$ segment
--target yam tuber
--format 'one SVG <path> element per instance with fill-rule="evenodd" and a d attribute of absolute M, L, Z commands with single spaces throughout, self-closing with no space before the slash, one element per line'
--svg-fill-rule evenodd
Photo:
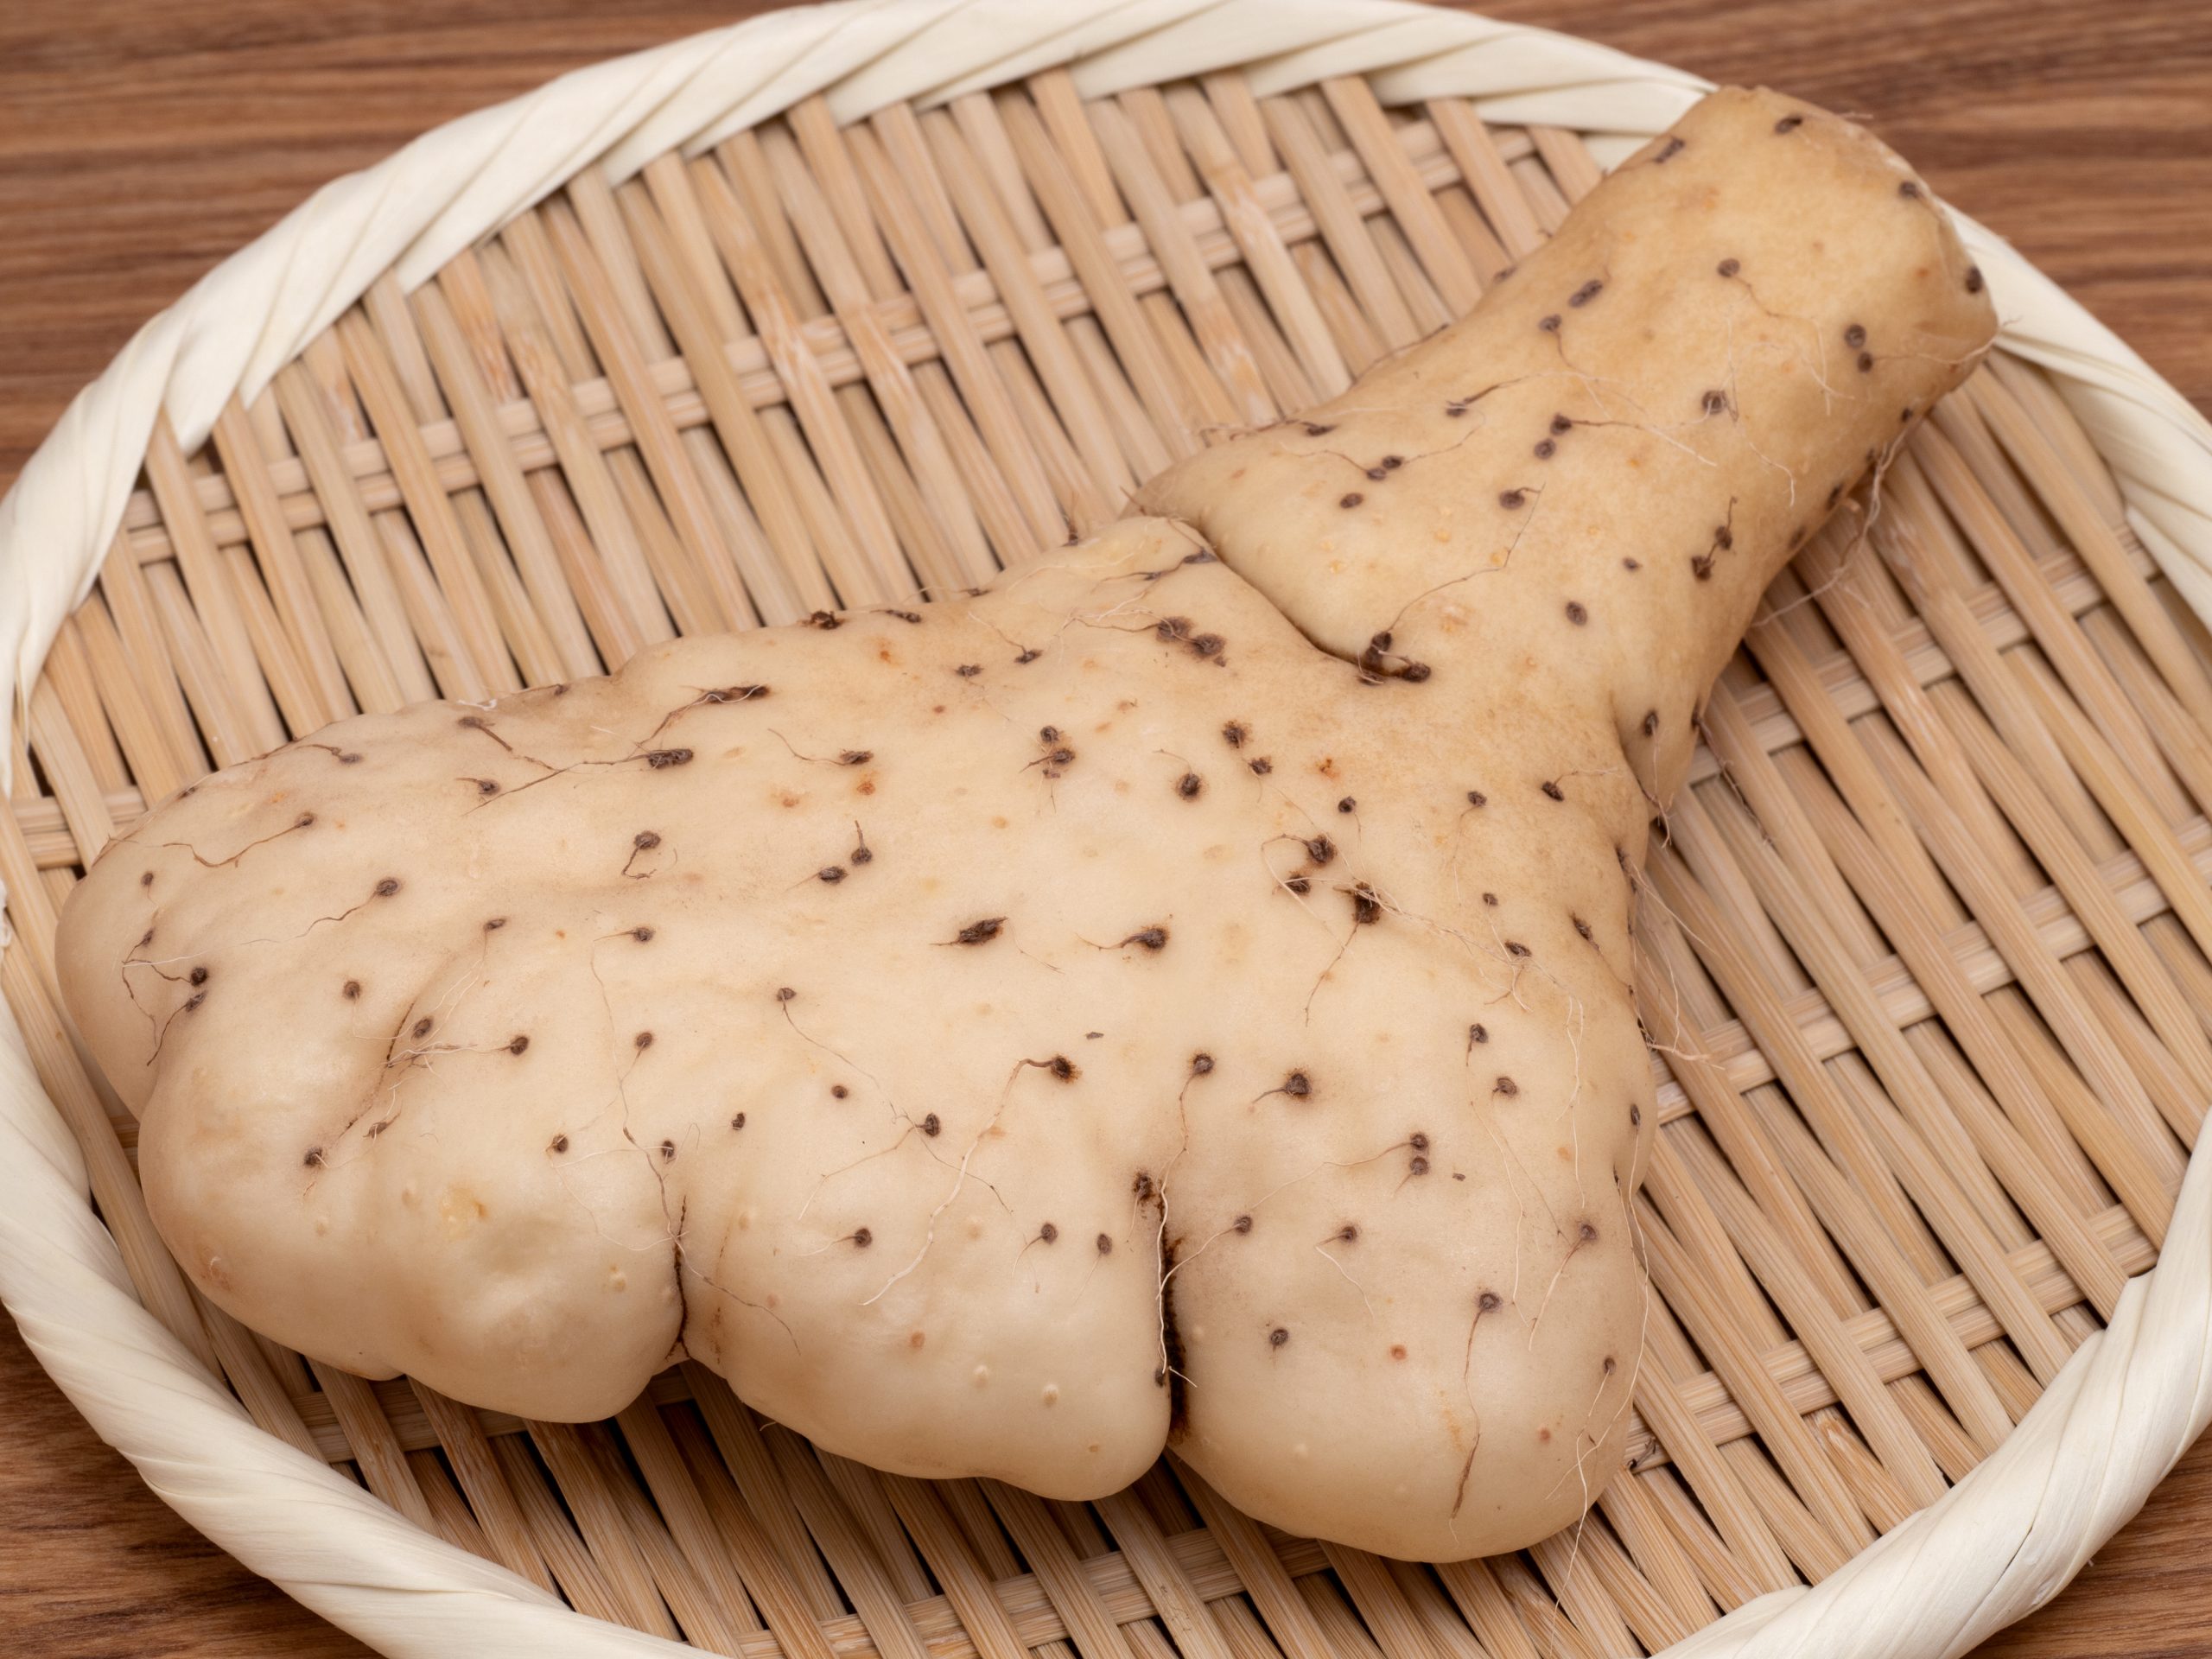
<path fill-rule="evenodd" d="M 1135 1478 L 1166 1444 L 1262 1520 L 1400 1557 L 1459 1558 L 1524 1545 L 1575 1519 L 1617 1466 L 1639 1362 L 1645 1292 L 1630 1205 L 1656 1117 L 1633 995 L 1632 890 L 1649 822 L 1685 775 L 1699 704 L 1775 572 L 1986 347 L 1993 312 L 1943 213 L 1898 159 L 1847 123 L 1770 92 L 1724 92 L 1624 164 L 1467 317 L 1303 417 L 1223 441 L 1153 482 L 1135 518 L 1010 572 L 973 599 L 654 647 L 608 678 L 351 720 L 183 791 L 110 848 L 69 900 L 60 945 L 66 995 L 88 1045 L 142 1124 L 142 1175 L 162 1236 L 213 1302 L 287 1344 L 368 1376 L 406 1372 L 472 1403 L 554 1420 L 613 1413 L 675 1357 L 702 1360 L 755 1407 L 842 1454 L 915 1475 L 991 1475 L 1059 1498 L 1103 1495 Z"/>

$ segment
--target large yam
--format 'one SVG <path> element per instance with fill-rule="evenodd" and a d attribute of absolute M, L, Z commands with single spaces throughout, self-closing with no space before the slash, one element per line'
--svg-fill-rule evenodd
<path fill-rule="evenodd" d="M 1522 1545 L 1573 1520 L 1616 1467 L 1638 1361 L 1644 1292 L 1630 1205 L 1656 1116 L 1633 997 L 1632 870 L 1690 752 L 1695 708 L 1777 569 L 1986 345 L 1993 316 L 1944 218 L 1894 156 L 1846 124 L 1770 93 L 1717 94 L 1594 193 L 1473 315 L 1305 418 L 1224 442 L 1150 486 L 1144 516 L 1011 572 L 976 599 L 653 648 L 607 679 L 351 721 L 183 791 L 109 850 L 70 900 L 60 947 L 69 1005 L 142 1126 L 142 1169 L 155 1219 L 197 1285 L 237 1317 L 323 1360 L 543 1419 L 608 1414 L 679 1354 L 715 1367 L 753 1404 L 845 1455 L 919 1475 L 990 1474 L 1058 1497 L 1097 1496 L 1132 1480 L 1169 1440 L 1226 1495 L 1268 1522 L 1402 1557 L 1456 1558 Z"/>

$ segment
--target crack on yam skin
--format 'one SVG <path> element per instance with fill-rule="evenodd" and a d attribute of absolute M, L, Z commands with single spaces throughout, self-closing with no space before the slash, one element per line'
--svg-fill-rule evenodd
<path fill-rule="evenodd" d="M 1176 1243 L 1171 1240 L 1163 1243 L 1159 1258 L 1160 1273 L 1160 1315 L 1161 1357 L 1157 1376 L 1170 1395 L 1166 1440 L 1171 1446 L 1183 1440 L 1188 1427 L 1189 1377 L 1184 1367 L 1185 1355 L 1176 1316 L 1173 1293 L 1169 1282 L 1175 1267 Z"/>

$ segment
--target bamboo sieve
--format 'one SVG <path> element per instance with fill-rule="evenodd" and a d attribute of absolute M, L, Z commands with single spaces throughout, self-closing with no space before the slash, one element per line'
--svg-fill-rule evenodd
<path fill-rule="evenodd" d="M 319 1611 L 391 1654 L 717 1652 L 764 1658 L 1458 1659 L 1675 1651 L 1952 1654 L 2055 1594 L 2212 1416 L 2212 1173 L 2189 1162 L 2212 1085 L 2212 431 L 2135 356 L 1986 231 L 1961 224 L 2006 321 L 1999 350 L 1891 467 L 1872 533 L 1832 526 L 1786 575 L 1719 688 L 1640 925 L 1664 1122 L 1641 1205 L 1656 1299 L 1625 1471 L 1582 1528 L 1510 1558 L 1414 1567 L 1262 1529 L 1171 1459 L 1110 1500 L 1058 1505 L 989 1484 L 883 1478 L 758 1420 L 711 1373 L 683 1366 L 608 1424 L 530 1424 L 302 1361 L 197 1300 L 148 1224 L 132 1166 L 136 1126 L 81 1062 L 53 988 L 54 917 L 78 869 L 170 790 L 350 712 L 602 671 L 654 640 L 896 598 L 877 571 L 942 591 L 1116 516 L 1128 488 L 1209 430 L 1294 410 L 1445 321 L 1705 83 L 1569 38 L 1389 0 L 861 0 L 779 13 L 588 71 L 429 135 L 375 170 L 333 185 L 155 321 L 73 408 L 0 509 L 0 633 L 17 665 L 0 846 L 10 939 L 0 961 L 0 1295 L 79 1408 L 201 1530 Z"/>

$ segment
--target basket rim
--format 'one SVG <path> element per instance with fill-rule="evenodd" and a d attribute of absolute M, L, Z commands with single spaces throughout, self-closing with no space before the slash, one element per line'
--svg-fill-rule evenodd
<path fill-rule="evenodd" d="M 230 396 L 251 397 L 389 269 L 407 289 L 588 167 L 619 182 L 663 151 L 697 151 L 819 93 L 841 124 L 899 102 L 926 105 L 1061 67 L 1089 98 L 1236 66 L 1265 94 L 1364 73 L 1385 104 L 1467 97 L 1486 119 L 1580 129 L 1610 167 L 1712 89 L 1704 79 L 1564 35 L 1400 0 L 1078 0 L 1010 9 L 986 0 L 840 0 L 785 10 L 588 68 L 429 132 L 376 167 L 333 182 L 153 320 L 73 404 L 0 505 L 0 648 L 12 652 L 20 709 L 65 616 L 89 593 L 158 423 L 194 449 Z M 0 1046 L 0 1297 L 72 1403 L 197 1529 L 324 1617 L 391 1654 L 442 1653 L 465 1641 L 573 1655 L 677 1653 L 676 1644 L 577 1614 L 517 1575 L 423 1532 L 327 1465 L 255 1426 L 223 1383 L 138 1300 L 116 1243 L 92 1211 L 84 1156 L 40 1083 L 12 1009 Z M 2135 1510 L 2212 1416 L 2212 1154 L 2192 1158 L 2159 1266 L 2130 1283 L 2108 1326 L 2085 1343 L 1998 1451 L 1960 1484 L 1818 1585 L 1770 1593 L 1706 1628 L 1669 1652 L 1957 1653 L 2050 1599 Z M 2005 315 L 1999 346 L 2048 371 L 2120 481 L 2130 524 L 2191 608 L 2212 619 L 2212 426 L 2131 350 L 1998 237 L 1955 214 Z"/>

